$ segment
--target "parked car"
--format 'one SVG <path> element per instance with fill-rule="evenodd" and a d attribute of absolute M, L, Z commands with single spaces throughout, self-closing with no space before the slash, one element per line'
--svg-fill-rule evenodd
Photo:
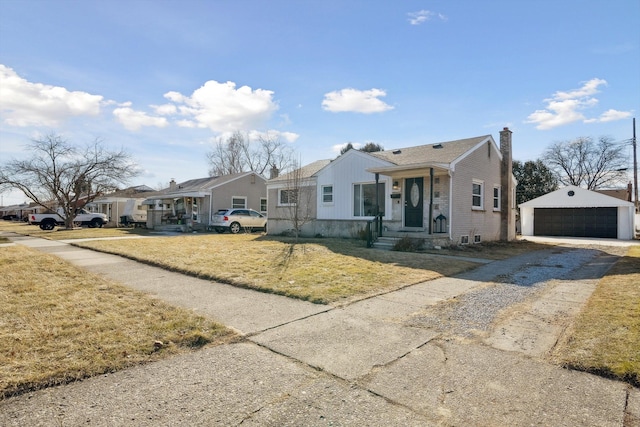
<path fill-rule="evenodd" d="M 214 214 L 211 226 L 219 233 L 223 233 L 227 230 L 234 234 L 239 233 L 243 229 L 251 231 L 255 229 L 264 229 L 266 232 L 267 224 L 267 218 L 263 214 L 251 209 L 221 209 Z"/>
<path fill-rule="evenodd" d="M 53 230 L 58 225 L 64 225 L 64 212 L 61 208 L 56 211 L 57 212 L 40 214 L 30 214 L 28 220 L 30 224 L 39 226 L 43 230 Z M 92 228 L 101 227 L 107 223 L 107 215 L 100 213 L 90 213 L 82 209 L 77 212 L 74 222 Z"/>

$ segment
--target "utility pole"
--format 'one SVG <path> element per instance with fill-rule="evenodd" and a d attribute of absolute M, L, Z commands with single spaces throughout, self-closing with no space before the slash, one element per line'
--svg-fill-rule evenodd
<path fill-rule="evenodd" d="M 638 189 L 638 174 L 637 159 L 636 126 L 635 118 L 633 118 L 633 132 L 632 143 L 633 147 L 634 167 L 634 180 L 635 212 L 637 213 L 639 212 Z"/>

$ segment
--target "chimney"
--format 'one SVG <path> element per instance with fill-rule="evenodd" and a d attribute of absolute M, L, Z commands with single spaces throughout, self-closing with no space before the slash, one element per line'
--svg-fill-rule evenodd
<path fill-rule="evenodd" d="M 273 179 L 278 177 L 279 175 L 279 169 L 275 166 L 277 165 L 273 164 L 270 170 L 270 174 L 269 179 Z"/>
<path fill-rule="evenodd" d="M 176 190 L 177 188 L 176 182 L 174 178 L 173 177 L 169 183 L 169 190 L 172 191 Z"/>
<path fill-rule="evenodd" d="M 515 239 L 515 209 L 513 208 L 515 201 L 513 199 L 515 194 L 512 174 L 512 133 L 508 127 L 504 127 L 500 134 L 500 150 L 502 155 L 501 172 L 501 213 L 500 240 L 505 241 L 510 241 Z"/>

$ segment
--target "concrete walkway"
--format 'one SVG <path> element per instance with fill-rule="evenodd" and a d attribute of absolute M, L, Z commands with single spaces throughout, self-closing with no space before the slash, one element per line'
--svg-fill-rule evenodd
<path fill-rule="evenodd" d="M 561 368 L 545 362 L 544 355 L 553 347 L 562 328 L 555 327 L 577 312 L 616 257 L 595 255 L 580 265 L 571 281 L 552 281 L 511 315 L 502 316 L 490 331 L 470 337 L 447 334 L 428 327 L 417 327 L 410 319 L 441 302 L 448 301 L 487 286 L 499 286 L 498 280 L 526 266 L 536 266 L 552 254 L 553 250 L 535 252 L 507 260 L 488 263 L 455 278 L 442 278 L 341 307 L 318 305 L 193 278 L 117 257 L 70 246 L 66 243 L 26 237 L 14 237 L 13 241 L 60 257 L 87 270 L 218 320 L 247 337 L 243 342 L 215 347 L 67 385 L 34 392 L 0 402 L 0 426 L 48 425 L 76 426 L 151 425 L 230 425 L 317 426 L 340 425 L 397 426 L 464 425 L 629 426 L 640 425 L 640 391 L 619 382 Z"/>

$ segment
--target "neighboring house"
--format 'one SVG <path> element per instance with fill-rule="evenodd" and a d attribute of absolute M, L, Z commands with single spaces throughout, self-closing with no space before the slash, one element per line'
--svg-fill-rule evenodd
<path fill-rule="evenodd" d="M 122 218 L 129 215 L 133 221 L 141 223 L 146 222 L 147 208 L 143 203 L 148 194 L 156 191 L 145 185 L 141 185 L 119 190 L 112 193 L 97 197 L 91 202 L 84 207 L 91 212 L 106 214 L 108 221 L 106 227 L 115 227 L 123 223 Z"/>
<path fill-rule="evenodd" d="M 601 189 L 595 190 L 596 192 L 622 200 L 632 202 L 632 192 L 633 188 L 631 183 L 628 183 L 627 188 L 619 189 Z"/>
<path fill-rule="evenodd" d="M 267 184 L 268 200 L 269 233 L 276 234 L 290 230 L 292 226 L 290 205 L 298 199 L 307 200 L 302 194 L 310 195 L 310 220 L 302 227 L 301 234 L 348 237 L 360 237 L 369 222 L 379 213 L 382 217 L 383 235 L 407 235 L 437 239 L 438 244 L 462 244 L 494 240 L 511 240 L 515 238 L 515 185 L 511 165 L 511 132 L 506 127 L 500 134 L 500 148 L 491 135 L 427 145 L 369 153 L 351 149 L 333 161 L 319 161 L 306 166 L 296 173 L 290 173 L 269 180 Z M 295 175 L 301 178 L 295 186 Z"/>
<path fill-rule="evenodd" d="M 158 192 L 148 195 L 143 204 L 148 205 L 147 218 L 147 227 L 155 229 L 175 229 L 183 231 L 198 230 L 206 230 L 209 226 L 213 215 L 217 210 L 227 208 L 247 208 L 266 213 L 266 178 L 253 172 L 243 172 L 234 174 L 196 179 L 178 183 L 172 180 L 169 187 Z"/>
<path fill-rule="evenodd" d="M 519 205 L 523 236 L 561 236 L 607 238 L 613 238 L 629 240 L 634 238 L 634 204 L 624 200 L 574 186 L 568 186 Z"/>
<path fill-rule="evenodd" d="M 18 205 L 14 205 L 2 207 L 0 207 L 0 217 L 4 218 L 5 217 L 13 219 L 19 221 L 27 221 L 28 215 L 34 213 L 43 213 L 49 210 L 32 202 Z"/>

